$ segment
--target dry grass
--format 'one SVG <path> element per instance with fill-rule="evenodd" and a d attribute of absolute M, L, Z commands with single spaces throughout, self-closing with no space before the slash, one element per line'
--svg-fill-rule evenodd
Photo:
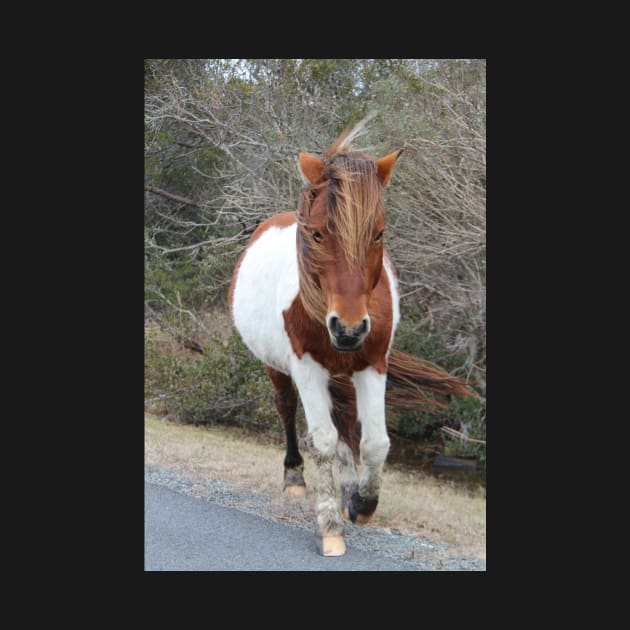
<path fill-rule="evenodd" d="M 282 484 L 284 449 L 263 438 L 255 440 L 227 429 L 213 427 L 209 429 L 163 421 L 150 414 L 145 414 L 145 464 L 168 469 L 192 480 L 223 479 L 235 488 L 261 493 L 269 497 L 269 508 L 275 517 L 283 520 L 314 519 L 314 493 L 311 482 L 315 477 L 314 465 L 310 457 L 305 453 L 305 478 L 307 482 L 307 498 L 300 503 L 282 494 Z M 472 492 L 449 482 L 438 480 L 420 472 L 404 472 L 385 469 L 380 500 L 373 526 L 397 529 L 404 533 L 417 533 L 435 542 L 447 542 L 465 554 L 485 560 L 485 491 L 482 487 Z"/>

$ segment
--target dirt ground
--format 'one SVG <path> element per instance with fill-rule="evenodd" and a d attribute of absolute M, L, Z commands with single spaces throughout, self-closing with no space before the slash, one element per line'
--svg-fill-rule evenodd
<path fill-rule="evenodd" d="M 254 439 L 239 432 L 217 427 L 207 428 L 176 424 L 147 413 L 145 417 L 145 465 L 167 469 L 193 480 L 222 479 L 236 490 L 240 489 L 260 493 L 268 497 L 271 511 L 280 520 L 314 519 L 314 465 L 308 453 L 304 452 L 307 493 L 306 498 L 288 500 L 282 491 L 284 449 L 263 438 Z M 415 533 L 438 543 L 446 542 L 466 554 L 485 561 L 486 531 L 486 499 L 484 486 L 464 487 L 453 482 L 434 478 L 420 471 L 393 470 L 386 465 L 382 481 L 379 505 L 371 526 L 387 528 L 405 533 Z"/>

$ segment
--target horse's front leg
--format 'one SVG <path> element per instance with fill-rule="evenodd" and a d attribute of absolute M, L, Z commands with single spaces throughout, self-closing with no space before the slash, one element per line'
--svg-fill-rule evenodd
<path fill-rule="evenodd" d="M 369 367 L 362 371 L 354 373 L 353 377 L 356 393 L 358 419 L 361 423 L 360 460 L 361 466 L 357 490 L 351 496 L 347 508 L 352 522 L 365 523 L 370 520 L 377 507 L 383 466 L 390 446 L 390 441 L 387 433 L 385 417 L 385 400 L 386 374 L 379 374 L 376 369 Z"/>
<path fill-rule="evenodd" d="M 296 357 L 291 366 L 291 373 L 298 389 L 303 406 L 308 427 L 308 443 L 316 465 L 317 475 L 317 511 L 316 543 L 320 554 L 326 556 L 342 556 L 346 551 L 343 535 L 343 524 L 338 485 L 333 474 L 333 468 L 338 440 L 338 433 L 331 419 L 332 402 L 328 388 L 329 373 L 306 353 L 301 360 Z"/>

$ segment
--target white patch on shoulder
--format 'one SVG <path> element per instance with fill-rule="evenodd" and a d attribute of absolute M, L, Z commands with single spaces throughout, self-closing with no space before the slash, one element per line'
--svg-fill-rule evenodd
<path fill-rule="evenodd" d="M 289 308 L 298 293 L 299 287 L 296 241 L 296 223 L 286 227 L 271 226 L 247 250 L 242 260 L 235 281 L 232 306 L 234 322 L 244 342 L 257 358 L 279 371 L 289 375 L 290 367 L 290 358 L 293 353 L 289 338 L 284 327 L 283 311 Z"/>
<path fill-rule="evenodd" d="M 391 348 L 396 330 L 400 320 L 399 292 L 397 279 L 393 271 L 391 262 L 388 256 L 384 254 L 383 261 L 383 265 L 387 274 L 392 300 L 393 320 L 392 330 L 388 352 Z"/>

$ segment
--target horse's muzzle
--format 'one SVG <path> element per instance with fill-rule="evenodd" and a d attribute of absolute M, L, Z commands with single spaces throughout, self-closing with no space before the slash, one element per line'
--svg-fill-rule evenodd
<path fill-rule="evenodd" d="M 362 347 L 365 340 L 370 331 L 370 321 L 369 316 L 364 317 L 359 323 L 353 326 L 347 326 L 334 312 L 326 319 L 332 345 L 335 350 L 350 352 L 359 350 Z"/>

